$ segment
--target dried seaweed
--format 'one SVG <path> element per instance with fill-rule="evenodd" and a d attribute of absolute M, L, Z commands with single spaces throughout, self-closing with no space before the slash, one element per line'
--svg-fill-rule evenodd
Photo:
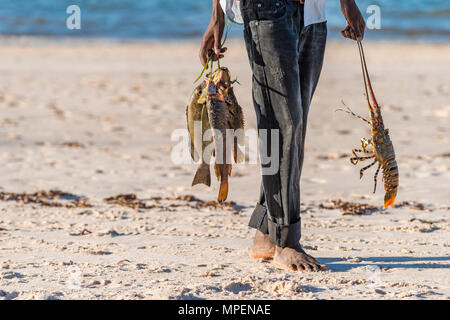
<path fill-rule="evenodd" d="M 84 198 L 73 194 L 57 190 L 53 190 L 47 191 L 43 190 L 39 190 L 34 193 L 22 193 L 4 192 L 0 192 L 0 201 L 13 201 L 20 202 L 26 204 L 32 203 L 47 207 L 54 207 L 77 208 L 90 208 L 93 206 L 88 202 L 89 198 Z M 54 200 L 62 200 L 69 201 L 68 203 L 64 203 Z"/>
<path fill-rule="evenodd" d="M 74 141 L 67 141 L 63 143 L 62 142 L 62 146 L 67 147 L 78 149 L 81 149 L 86 147 L 82 144 L 78 142 Z"/>
<path fill-rule="evenodd" d="M 148 205 L 145 201 L 138 199 L 136 195 L 134 194 L 120 194 L 120 195 L 109 197 L 104 199 L 105 202 L 109 204 L 113 204 L 125 207 L 128 207 L 136 210 L 139 209 L 150 209 L 155 208 L 155 205 Z"/>
<path fill-rule="evenodd" d="M 378 207 L 363 203 L 358 203 L 339 200 L 332 200 L 319 204 L 318 207 L 322 209 L 332 210 L 333 209 L 338 209 L 342 211 L 344 215 L 359 215 L 370 214 L 374 212 L 380 211 L 383 207 Z"/>
<path fill-rule="evenodd" d="M 395 208 L 409 207 L 414 210 L 418 210 L 422 211 L 424 210 L 433 211 L 433 210 L 422 203 L 421 203 L 414 201 L 403 201 L 399 203 L 392 206 Z"/>
<path fill-rule="evenodd" d="M 219 203 L 216 201 L 204 201 L 192 195 L 177 195 L 170 197 L 157 197 L 157 196 L 146 199 L 140 199 L 134 194 L 120 194 L 120 195 L 109 197 L 104 199 L 105 203 L 131 208 L 135 210 L 142 209 L 163 209 L 167 211 L 174 211 L 174 208 L 180 208 L 201 209 L 205 208 L 210 209 L 235 210 L 235 213 L 239 213 L 241 210 L 236 208 L 236 202 L 229 202 Z"/>
<path fill-rule="evenodd" d="M 360 203 L 344 201 L 339 199 L 335 200 L 329 200 L 324 202 L 316 203 L 313 202 L 308 205 L 312 206 L 316 206 L 320 209 L 326 209 L 328 210 L 337 209 L 342 211 L 343 215 L 359 215 L 370 214 L 376 212 L 385 212 L 384 208 L 381 206 L 373 206 L 366 203 Z M 399 208 L 408 207 L 413 210 L 428 211 L 433 211 L 434 209 L 432 206 L 421 203 L 414 201 L 403 201 L 392 206 L 392 208 Z"/>

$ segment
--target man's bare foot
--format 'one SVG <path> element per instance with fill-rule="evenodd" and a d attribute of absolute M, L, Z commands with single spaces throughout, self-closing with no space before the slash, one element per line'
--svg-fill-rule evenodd
<path fill-rule="evenodd" d="M 321 264 L 311 256 L 304 251 L 299 244 L 296 248 L 287 248 L 276 247 L 274 256 L 273 261 L 273 265 L 279 268 L 287 270 L 296 271 L 320 271 L 327 270 L 326 266 Z"/>
<path fill-rule="evenodd" d="M 275 245 L 271 243 L 269 239 L 269 235 L 264 234 L 258 230 L 257 230 L 255 234 L 252 247 L 248 249 L 249 255 L 250 257 L 254 259 L 271 259 L 274 257 L 275 251 Z"/>

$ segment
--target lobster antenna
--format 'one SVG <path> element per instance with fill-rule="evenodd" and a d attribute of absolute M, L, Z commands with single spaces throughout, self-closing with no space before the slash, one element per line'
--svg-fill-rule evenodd
<path fill-rule="evenodd" d="M 362 54 L 362 58 L 366 74 L 369 88 L 372 99 L 373 102 L 376 107 L 378 107 L 378 104 L 374 94 L 369 75 L 367 68 L 365 56 L 362 44 L 363 43 L 359 42 L 360 50 Z"/>
<path fill-rule="evenodd" d="M 358 42 L 358 46 L 361 64 L 362 72 L 363 73 L 364 85 L 366 95 L 366 99 L 369 107 L 370 117 L 372 119 L 376 118 L 375 117 L 374 111 L 369 99 L 368 88 L 366 75 L 367 69 L 364 68 L 364 65 L 363 54 L 361 50 L 362 47 L 360 42 Z"/>

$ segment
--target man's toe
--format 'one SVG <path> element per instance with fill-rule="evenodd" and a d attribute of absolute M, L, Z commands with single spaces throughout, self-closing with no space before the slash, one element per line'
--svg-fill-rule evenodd
<path fill-rule="evenodd" d="M 310 265 L 312 268 L 312 270 L 316 272 L 320 270 L 318 265 L 316 264 L 312 264 Z"/>
<path fill-rule="evenodd" d="M 329 268 L 325 265 L 320 265 L 320 269 L 323 271 L 329 270 L 327 269 Z"/>
<path fill-rule="evenodd" d="M 304 272 L 306 270 L 304 264 L 300 263 L 298 264 L 297 265 L 297 271 Z"/>
<path fill-rule="evenodd" d="M 309 272 L 307 271 L 312 271 L 312 270 L 311 266 L 307 263 L 303 263 L 302 266 L 303 267 L 304 271 Z"/>

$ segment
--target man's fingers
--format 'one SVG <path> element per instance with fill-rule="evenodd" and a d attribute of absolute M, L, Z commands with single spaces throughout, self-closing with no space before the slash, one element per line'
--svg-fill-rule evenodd
<path fill-rule="evenodd" d="M 359 29 L 356 29 L 349 25 L 345 28 L 345 29 L 341 31 L 341 35 L 347 38 L 357 41 L 361 41 L 362 39 L 363 38 Z"/>
<path fill-rule="evenodd" d="M 208 59 L 208 50 L 204 47 L 203 47 L 201 52 L 200 55 L 200 59 L 203 66 L 205 65 Z"/>
<path fill-rule="evenodd" d="M 227 48 L 222 48 L 220 49 L 218 54 L 214 52 L 213 61 L 217 61 L 218 59 L 222 59 L 224 57 L 223 52 L 224 54 L 227 50 Z"/>
<path fill-rule="evenodd" d="M 214 52 L 217 56 L 218 55 L 221 53 L 220 43 L 221 37 L 219 35 L 219 31 L 217 30 L 215 30 L 214 35 Z"/>
<path fill-rule="evenodd" d="M 341 35 L 345 38 L 349 38 L 346 31 L 342 30 L 341 33 Z"/>
<path fill-rule="evenodd" d="M 202 65 L 204 66 L 206 63 L 205 55 L 204 54 L 204 50 L 201 50 L 199 54 L 200 60 Z"/>
<path fill-rule="evenodd" d="M 351 35 L 350 30 L 351 32 L 351 28 L 348 24 L 345 29 L 341 31 L 341 35 L 346 38 L 350 38 L 351 40 Z"/>
<path fill-rule="evenodd" d="M 213 61 L 216 61 L 224 57 L 223 53 L 227 52 L 227 47 L 220 48 L 216 50 L 215 45 L 217 44 L 216 37 L 210 37 L 209 39 L 205 40 L 206 39 L 203 40 L 199 54 L 199 57 L 202 65 L 204 66 L 208 60 L 211 54 L 213 54 Z"/>
<path fill-rule="evenodd" d="M 207 55 L 208 57 L 212 54 L 213 54 L 213 58 L 211 59 L 214 61 L 218 61 L 216 60 L 221 59 L 225 56 L 224 55 L 223 53 L 227 51 L 227 48 L 221 48 L 219 54 L 213 52 L 213 50 L 210 50 L 209 54 Z"/>
<path fill-rule="evenodd" d="M 221 59 L 225 56 L 224 55 L 220 54 L 219 55 L 218 57 L 216 54 L 214 54 L 212 60 L 214 61 L 218 61 L 216 60 Z"/>
<path fill-rule="evenodd" d="M 348 30 L 343 30 L 343 33 L 344 37 L 349 38 L 350 38 L 350 34 Z"/>
<path fill-rule="evenodd" d="M 212 53 L 213 40 L 214 39 L 210 38 L 207 40 L 203 40 L 200 51 L 200 60 L 203 66 L 205 65 L 209 57 L 210 53 L 211 51 Z"/>

